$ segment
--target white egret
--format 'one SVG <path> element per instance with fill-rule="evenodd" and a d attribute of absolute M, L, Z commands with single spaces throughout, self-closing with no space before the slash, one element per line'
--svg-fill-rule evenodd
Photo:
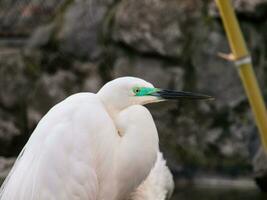
<path fill-rule="evenodd" d="M 202 99 L 210 98 L 209 96 L 184 92 L 178 92 L 156 88 L 151 84 L 141 79 L 132 77 L 124 77 L 113 80 L 104 85 L 97 94 L 89 93 L 79 93 L 73 95 L 56 105 L 42 118 L 26 144 L 1 188 L 0 199 L 5 200 L 106 200 L 143 199 L 156 200 L 163 199 L 169 195 L 173 187 L 172 178 L 159 151 L 158 142 L 158 134 L 150 112 L 143 105 L 149 103 L 158 102 L 167 99 L 187 98 Z"/>

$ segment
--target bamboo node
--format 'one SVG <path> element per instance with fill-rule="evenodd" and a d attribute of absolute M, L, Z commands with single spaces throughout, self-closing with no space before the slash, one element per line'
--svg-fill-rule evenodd
<path fill-rule="evenodd" d="M 228 54 L 220 52 L 218 54 L 219 57 L 231 62 L 233 62 L 235 66 L 239 67 L 245 64 L 251 64 L 252 62 L 251 56 L 249 55 L 239 58 L 236 58 L 232 53 Z"/>
<path fill-rule="evenodd" d="M 235 60 L 234 62 L 235 66 L 239 67 L 246 64 L 251 64 L 252 63 L 252 59 L 250 55 L 246 56 L 245 56 Z"/>

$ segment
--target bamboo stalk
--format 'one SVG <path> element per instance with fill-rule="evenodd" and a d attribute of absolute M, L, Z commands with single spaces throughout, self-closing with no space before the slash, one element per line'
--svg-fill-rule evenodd
<path fill-rule="evenodd" d="M 237 66 L 238 72 L 242 81 L 244 87 L 251 107 L 254 115 L 255 121 L 259 130 L 260 135 L 262 144 L 267 153 L 267 114 L 265 105 L 257 80 L 253 68 L 248 50 L 243 36 L 238 22 L 233 8 L 231 0 L 216 0 L 216 3 L 219 9 L 227 36 L 229 41 L 232 53 L 233 60 Z"/>

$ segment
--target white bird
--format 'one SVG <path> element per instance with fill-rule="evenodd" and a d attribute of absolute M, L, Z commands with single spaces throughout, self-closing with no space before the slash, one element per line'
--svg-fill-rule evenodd
<path fill-rule="evenodd" d="M 150 112 L 142 105 L 169 99 L 185 98 L 204 99 L 211 97 L 205 95 L 158 89 L 151 84 L 141 79 L 132 77 L 122 77 L 114 80 L 104 85 L 97 94 L 89 93 L 79 93 L 71 96 L 56 105 L 42 118 L 26 144 L 1 188 L 0 195 L 0 200 L 123 200 L 127 199 L 142 200 L 163 200 L 171 195 L 173 187 L 172 177 L 159 150 L 157 130 Z"/>

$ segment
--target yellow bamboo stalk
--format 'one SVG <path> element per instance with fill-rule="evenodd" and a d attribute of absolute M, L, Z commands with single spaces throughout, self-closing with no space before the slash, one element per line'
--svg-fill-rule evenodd
<path fill-rule="evenodd" d="M 267 153 L 267 114 L 265 104 L 254 72 L 249 53 L 243 36 L 238 22 L 233 8 L 231 0 L 215 0 L 220 12 L 230 45 L 232 53 L 233 60 L 237 65 L 238 71 L 240 76 L 252 109 L 255 120 L 261 137 L 261 141 L 264 148 Z"/>

